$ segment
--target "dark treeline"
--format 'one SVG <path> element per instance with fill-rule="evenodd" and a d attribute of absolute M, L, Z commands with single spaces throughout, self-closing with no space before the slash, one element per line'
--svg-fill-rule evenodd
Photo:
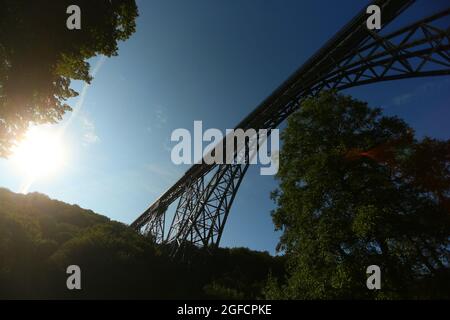
<path fill-rule="evenodd" d="M 89 210 L 50 199 L 44 195 L 35 193 L 27 195 L 16 194 L 4 189 L 0 189 L 0 298 L 14 299 L 19 298 L 79 298 L 83 299 L 104 298 L 232 298 L 236 299 L 253 298 L 262 298 L 269 274 L 281 278 L 283 273 L 283 257 L 274 257 L 265 252 L 256 252 L 245 248 L 219 249 L 212 253 L 192 248 L 190 254 L 193 258 L 184 262 L 178 262 L 168 258 L 164 248 L 157 246 L 148 238 L 141 236 L 125 225 L 108 219 Z M 66 286 L 67 275 L 66 268 L 70 265 L 79 265 L 82 273 L 82 290 L 69 291 Z"/>

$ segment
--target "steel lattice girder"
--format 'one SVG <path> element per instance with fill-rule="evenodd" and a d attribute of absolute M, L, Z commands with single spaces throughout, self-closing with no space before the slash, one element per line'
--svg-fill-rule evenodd
<path fill-rule="evenodd" d="M 236 128 L 273 129 L 299 108 L 301 101 L 326 89 L 342 90 L 350 87 L 383 81 L 417 77 L 444 75 L 450 75 L 449 34 L 449 24 L 450 8 L 439 13 L 416 22 L 404 28 L 386 35 L 367 30 L 365 23 L 366 15 L 364 10 L 353 19 L 257 108 L 239 123 Z M 133 228 L 144 233 L 149 233 L 160 242 L 170 242 L 179 247 L 188 241 L 200 246 L 218 245 L 228 213 L 236 193 L 249 165 L 209 165 L 203 162 L 194 165 L 148 209 L 131 224 Z M 382 8 L 384 25 L 391 21 L 414 1 L 373 1 Z M 179 203 L 167 237 L 164 241 L 164 224 L 166 208 L 178 198 Z M 446 24 L 445 29 L 438 26 L 438 21 Z M 206 179 L 212 171 L 212 179 Z"/>
<path fill-rule="evenodd" d="M 223 229 L 236 193 L 248 167 L 248 164 L 237 165 L 229 165 L 223 164 L 218 167 L 206 189 L 197 190 L 196 192 L 201 193 L 200 198 L 197 198 L 194 205 L 189 212 L 177 210 L 173 220 L 172 226 L 177 226 L 179 221 L 182 221 L 180 230 L 167 238 L 167 242 L 176 244 L 176 249 L 187 241 L 195 245 L 206 246 L 216 246 L 219 244 Z"/>

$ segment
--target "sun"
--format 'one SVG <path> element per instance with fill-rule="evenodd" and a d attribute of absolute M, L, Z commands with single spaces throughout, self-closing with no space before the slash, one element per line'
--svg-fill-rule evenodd
<path fill-rule="evenodd" d="M 35 179 L 49 176 L 57 172 L 63 167 L 65 160 L 64 146 L 62 142 L 62 137 L 60 132 L 50 127 L 34 126 L 29 128 L 23 140 L 18 145 L 13 148 L 12 153 L 11 160 L 20 172 L 25 175 L 27 179 Z"/>

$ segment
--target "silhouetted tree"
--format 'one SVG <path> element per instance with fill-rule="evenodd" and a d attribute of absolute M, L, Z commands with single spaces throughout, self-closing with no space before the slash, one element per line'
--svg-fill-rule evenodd
<path fill-rule="evenodd" d="M 440 141 L 428 138 L 417 142 L 411 128 L 399 118 L 382 116 L 380 109 L 371 109 L 363 102 L 327 91 L 315 99 L 306 100 L 298 112 L 292 115 L 282 136 L 284 143 L 281 153 L 279 177 L 280 185 L 273 195 L 278 207 L 273 213 L 274 224 L 283 232 L 278 248 L 286 252 L 289 274 L 287 281 L 280 290 L 275 280 L 270 280 L 265 292 L 269 297 L 276 298 L 438 298 L 450 297 L 449 281 L 450 215 L 449 207 L 450 189 L 450 141 Z M 366 268 L 370 265 L 377 265 L 381 268 L 382 290 L 369 291 L 366 286 Z"/>
<path fill-rule="evenodd" d="M 33 1 L 15 0 L 0 0 L 0 157 L 7 156 L 12 146 L 23 134 L 30 124 L 53 123 L 57 122 L 72 108 L 64 101 L 78 94 L 70 86 L 72 79 L 90 82 L 88 59 L 98 55 L 112 56 L 117 54 L 118 41 L 127 39 L 135 30 L 135 20 L 137 16 L 137 7 L 134 0 L 37 0 Z M 70 15 L 65 12 L 70 5 L 78 5 L 81 10 L 81 30 L 69 30 L 66 26 L 66 21 Z"/>

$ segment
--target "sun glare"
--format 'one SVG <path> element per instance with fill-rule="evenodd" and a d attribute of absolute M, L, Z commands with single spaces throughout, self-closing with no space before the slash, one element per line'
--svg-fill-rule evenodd
<path fill-rule="evenodd" d="M 49 176 L 60 170 L 63 165 L 65 160 L 64 147 L 61 139 L 61 135 L 57 130 L 50 128 L 40 126 L 42 127 L 31 127 L 27 132 L 25 137 L 13 150 L 11 160 L 21 173 L 25 175 L 27 179 L 35 179 Z"/>

